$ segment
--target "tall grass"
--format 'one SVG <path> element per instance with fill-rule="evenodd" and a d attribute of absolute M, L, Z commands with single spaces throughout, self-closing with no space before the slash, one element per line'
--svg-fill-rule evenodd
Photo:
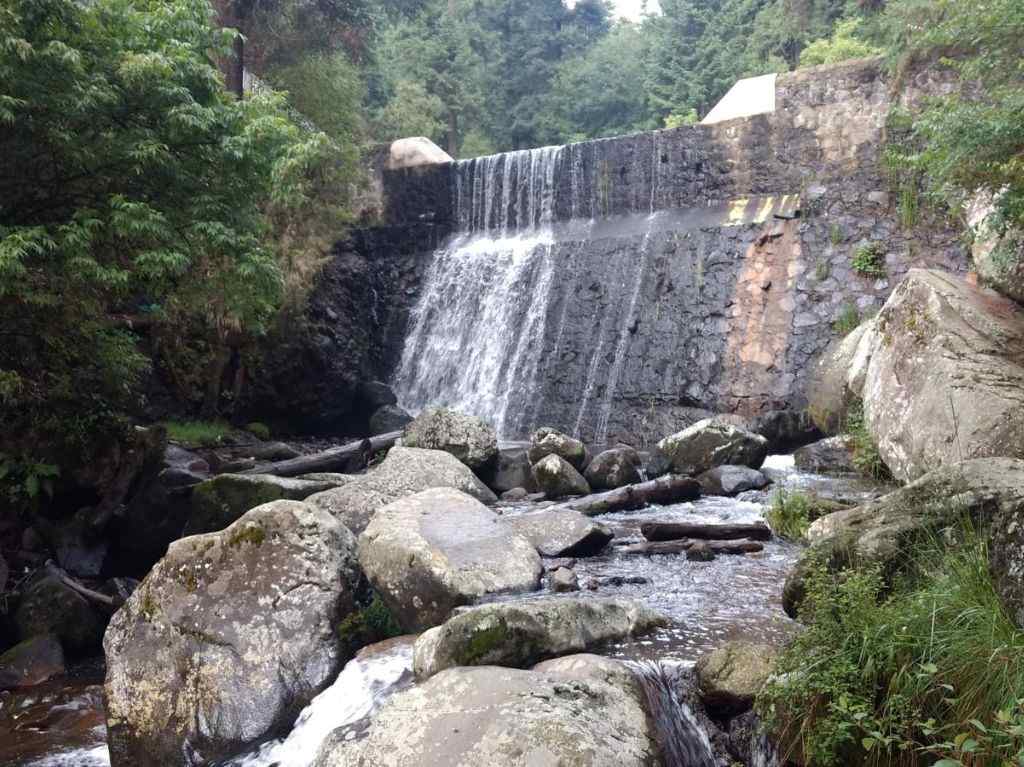
<path fill-rule="evenodd" d="M 939 540 L 925 545 L 914 557 L 908 573 L 890 590 L 877 567 L 830 574 L 824 566 L 814 569 L 807 581 L 807 595 L 802 616 L 810 625 L 783 654 L 777 670 L 781 674 L 764 691 L 758 707 L 792 754 L 802 753 L 807 765 L 876 765 L 997 767 L 1024 764 L 1024 636 L 1003 609 L 989 573 L 986 542 L 966 524 L 957 548 L 946 548 Z"/>
<path fill-rule="evenodd" d="M 223 421 L 176 421 L 168 420 L 160 423 L 167 430 L 168 438 L 176 442 L 189 446 L 195 446 L 212 447 L 220 444 L 224 437 L 233 432 L 231 425 Z"/>

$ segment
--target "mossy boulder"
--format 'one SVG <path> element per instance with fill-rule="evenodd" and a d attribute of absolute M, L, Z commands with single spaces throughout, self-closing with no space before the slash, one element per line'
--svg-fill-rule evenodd
<path fill-rule="evenodd" d="M 531 464 L 536 464 L 548 455 L 554 454 L 565 460 L 577 471 L 582 471 L 586 468 L 587 460 L 587 451 L 584 443 L 549 427 L 542 427 L 534 432 L 531 438 L 531 444 L 527 454 Z"/>
<path fill-rule="evenodd" d="M 414 671 L 421 680 L 452 666 L 495 665 L 526 668 L 543 659 L 581 652 L 601 643 L 643 634 L 666 623 L 663 617 L 639 603 L 620 599 L 568 598 L 547 597 L 519 602 L 487 604 L 469 609 L 451 618 L 442 625 L 423 633 L 417 641 L 414 650 Z"/>
<path fill-rule="evenodd" d="M 59 639 L 65 652 L 70 655 L 89 655 L 99 650 L 107 621 L 84 597 L 69 587 L 54 575 L 42 574 L 33 579 L 24 590 L 13 616 L 13 621 L 18 637 L 23 640 L 46 634 L 53 634 Z"/>
<path fill-rule="evenodd" d="M 694 424 L 682 431 L 664 438 L 657 445 L 658 450 L 669 459 L 673 473 L 695 476 L 718 466 L 729 465 L 744 466 L 754 469 L 759 469 L 767 455 L 768 443 L 764 437 L 717 418 L 709 418 Z"/>
<path fill-rule="evenodd" d="M 645 699 L 626 673 L 599 673 L 590 669 L 591 663 L 540 670 L 524 670 L 494 667 L 450 668 L 417 685 L 393 695 L 377 713 L 365 739 L 353 741 L 341 729 L 330 735 L 314 762 L 314 767 L 407 767 L 411 765 L 444 765 L 448 767 L 559 765 L 634 767 L 651 767 L 662 763 L 654 725 Z"/>
<path fill-rule="evenodd" d="M 407 447 L 442 450 L 451 454 L 472 469 L 479 469 L 491 463 L 498 453 L 496 432 L 492 426 L 480 418 L 444 408 L 432 408 L 424 411 L 405 427 L 402 438 L 402 444 Z"/>
<path fill-rule="evenodd" d="M 432 488 L 401 499 L 379 510 L 359 539 L 359 559 L 366 576 L 400 626 L 408 632 L 417 632 L 443 622 L 455 607 L 468 604 L 488 595 L 532 591 L 538 589 L 542 570 L 540 558 L 528 539 L 500 524 L 498 515 L 470 496 L 450 488 Z"/>
<path fill-rule="evenodd" d="M 186 745 L 212 763 L 232 755 L 245 745 L 287 730 L 311 699 L 333 680 L 346 659 L 337 637 L 337 622 L 353 611 L 360 583 L 353 536 L 328 513 L 300 502 L 279 500 L 254 508 L 224 530 L 177 540 L 113 618 L 105 636 L 107 720 L 112 767 L 152 767 L 180 763 Z"/>
<path fill-rule="evenodd" d="M 262 504 L 278 500 L 303 500 L 312 495 L 338 486 L 334 481 L 287 478 L 264 474 L 222 474 L 196 485 L 192 490 L 191 511 L 184 532 L 189 535 L 211 532 L 224 529 L 248 511 Z"/>
<path fill-rule="evenodd" d="M 633 448 L 621 447 L 606 450 L 596 455 L 587 466 L 584 476 L 591 487 L 598 490 L 605 489 L 613 489 L 641 481 L 640 469 L 642 464 L 639 454 Z"/>
<path fill-rule="evenodd" d="M 701 656 L 694 667 L 701 697 L 709 712 L 716 716 L 727 718 L 743 713 L 751 708 L 755 698 L 771 674 L 774 661 L 778 654 L 778 649 L 771 645 L 734 641 Z"/>
<path fill-rule="evenodd" d="M 590 487 L 585 478 L 568 461 L 556 454 L 552 453 L 543 457 L 533 465 L 532 470 L 533 479 L 537 487 L 548 498 L 554 499 L 570 496 L 586 495 L 590 493 Z"/>

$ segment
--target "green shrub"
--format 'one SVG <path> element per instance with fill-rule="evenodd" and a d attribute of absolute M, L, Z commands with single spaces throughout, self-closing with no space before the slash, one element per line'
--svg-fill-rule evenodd
<path fill-rule="evenodd" d="M 833 324 L 833 328 L 840 336 L 846 336 L 854 330 L 861 324 L 862 318 L 860 313 L 856 305 L 851 303 L 845 303 L 841 309 L 839 315 Z"/>
<path fill-rule="evenodd" d="M 348 615 L 338 624 L 337 633 L 346 655 L 352 657 L 361 647 L 403 634 L 401 628 L 379 596 L 375 592 L 367 606 Z"/>
<path fill-rule="evenodd" d="M 817 281 L 822 282 L 829 278 L 831 271 L 831 265 L 829 261 L 820 258 L 815 265 L 815 277 Z"/>
<path fill-rule="evenodd" d="M 871 277 L 884 277 L 886 273 L 884 261 L 884 252 L 880 243 L 864 243 L 855 250 L 850 264 L 856 273 Z"/>
<path fill-rule="evenodd" d="M 762 691 L 757 708 L 791 756 L 802 750 L 807 767 L 841 765 L 1019 765 L 1024 757 L 1024 635 L 1003 611 L 989 574 L 986 542 L 966 526 L 959 547 L 946 549 L 937 540 L 925 546 L 915 558 L 911 572 L 890 591 L 877 567 L 831 574 L 822 563 L 810 571 L 801 617 L 809 625 L 781 655 L 773 681 Z"/>
<path fill-rule="evenodd" d="M 773 532 L 780 537 L 793 541 L 802 540 L 811 522 L 810 499 L 805 493 L 780 489 L 773 495 L 771 508 L 766 512 L 766 518 Z"/>
<path fill-rule="evenodd" d="M 842 227 L 837 223 L 831 225 L 829 232 L 829 237 L 831 244 L 836 245 L 840 244 L 845 239 Z"/>
<path fill-rule="evenodd" d="M 165 421 L 160 424 L 167 430 L 168 438 L 173 441 L 189 446 L 196 446 L 211 447 L 220 444 L 225 437 L 232 433 L 232 427 L 224 421 Z"/>
<path fill-rule="evenodd" d="M 245 430 L 259 439 L 265 441 L 271 439 L 271 433 L 270 429 L 266 424 L 259 422 L 253 422 L 245 425 Z"/>
<path fill-rule="evenodd" d="M 847 411 L 844 430 L 854 439 L 853 463 L 859 472 L 868 477 L 879 480 L 889 480 L 893 477 L 881 457 L 877 445 L 869 431 L 865 420 L 862 401 L 858 400 L 852 403 Z"/>
<path fill-rule="evenodd" d="M 833 64 L 849 60 L 877 55 L 882 51 L 860 37 L 860 19 L 852 18 L 837 22 L 830 37 L 813 41 L 801 52 L 799 62 L 800 68 L 828 64 Z"/>

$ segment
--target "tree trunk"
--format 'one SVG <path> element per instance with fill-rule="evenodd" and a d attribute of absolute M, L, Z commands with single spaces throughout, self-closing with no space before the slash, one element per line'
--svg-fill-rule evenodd
<path fill-rule="evenodd" d="M 271 474 L 282 477 L 292 477 L 310 473 L 323 472 L 355 473 L 365 468 L 376 451 L 392 447 L 401 435 L 402 431 L 396 431 L 351 443 L 313 454 L 271 463 L 262 464 L 239 473 L 246 474 Z"/>
<path fill-rule="evenodd" d="M 222 379 L 226 368 L 231 358 L 231 350 L 223 340 L 217 338 L 214 343 L 214 349 L 206 371 L 204 397 L 201 412 L 202 418 L 212 418 L 218 413 Z"/>
<path fill-rule="evenodd" d="M 233 45 L 233 50 L 234 54 L 229 64 L 229 71 L 227 81 L 227 86 L 228 90 L 234 93 L 240 101 L 244 96 L 244 69 L 245 65 L 244 56 L 244 40 L 240 32 L 235 38 Z"/>
<path fill-rule="evenodd" d="M 735 539 L 770 540 L 772 535 L 769 526 L 760 523 L 742 524 L 738 523 L 730 524 L 651 522 L 641 525 L 641 532 L 645 539 L 652 542 L 694 538 L 713 540 L 731 540 Z"/>
<path fill-rule="evenodd" d="M 700 497 L 700 484 L 692 478 L 679 475 L 668 475 L 649 481 L 625 486 L 604 493 L 594 494 L 566 503 L 563 507 L 572 509 L 589 516 L 626 510 L 638 509 L 651 504 L 675 503 L 695 500 Z"/>

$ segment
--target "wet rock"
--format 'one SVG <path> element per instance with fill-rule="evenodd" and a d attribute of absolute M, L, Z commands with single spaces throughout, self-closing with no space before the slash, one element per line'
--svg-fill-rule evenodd
<path fill-rule="evenodd" d="M 756 417 L 750 423 L 749 430 L 768 439 L 769 454 L 783 454 L 819 439 L 824 436 L 807 410 L 772 410 Z"/>
<path fill-rule="evenodd" d="M 487 485 L 497 493 L 503 493 L 516 488 L 522 488 L 528 493 L 537 491 L 531 470 L 531 465 L 528 457 L 526 448 L 522 447 L 500 448 L 493 465 L 481 472 L 481 477 Z"/>
<path fill-rule="evenodd" d="M 713 468 L 699 475 L 696 480 L 700 483 L 702 495 L 728 496 L 734 496 L 744 491 L 763 488 L 770 484 L 770 480 L 758 470 L 742 466 L 725 465 Z"/>
<path fill-rule="evenodd" d="M 546 501 L 546 494 L 539 492 L 537 493 L 531 493 L 527 495 L 526 500 L 532 503 L 540 503 Z"/>
<path fill-rule="evenodd" d="M 308 702 L 334 678 L 342 663 L 335 631 L 336 621 L 352 611 L 358 579 L 354 539 L 345 528 L 327 513 L 302 502 L 279 500 L 252 509 L 223 531 L 177 540 L 111 622 L 104 641 L 107 663 L 106 689 L 110 755 L 113 767 L 151 767 L 180 763 L 186 749 L 198 754 L 203 761 L 216 761 L 236 752 L 242 745 L 284 731 Z"/>
<path fill-rule="evenodd" d="M 482 419 L 443 408 L 433 408 L 424 411 L 405 428 L 401 443 L 407 447 L 441 450 L 448 452 L 472 469 L 478 469 L 490 463 L 498 453 L 495 429 Z"/>
<path fill-rule="evenodd" d="M 395 406 L 398 402 L 397 396 L 391 387 L 386 383 L 379 381 L 367 381 L 360 384 L 357 390 L 357 394 L 362 400 L 370 411 L 389 406 Z"/>
<path fill-rule="evenodd" d="M 632 448 L 625 447 L 606 450 L 596 456 L 588 465 L 585 472 L 585 477 L 591 487 L 598 490 L 603 489 L 613 489 L 641 481 L 640 467 L 641 463 L 638 453 Z"/>
<path fill-rule="evenodd" d="M 545 456 L 533 465 L 532 472 L 535 483 L 544 493 L 547 498 L 555 499 L 567 496 L 586 495 L 590 492 L 590 487 L 582 475 L 566 460 L 552 453 Z"/>
<path fill-rule="evenodd" d="M 433 764 L 454 767 L 560 765 L 604 765 L 620 767 L 649 767 L 661 762 L 651 719 L 635 687 L 618 674 L 587 669 L 578 678 L 571 667 L 533 671 L 493 667 L 448 669 L 388 700 L 377 714 L 366 739 L 352 744 L 332 736 L 314 761 L 314 767 L 402 767 Z"/>
<path fill-rule="evenodd" d="M 417 632 L 443 622 L 455 607 L 468 604 L 486 595 L 532 591 L 538 589 L 542 569 L 540 559 L 530 541 L 499 523 L 499 517 L 475 499 L 452 488 L 433 488 L 401 499 L 379 510 L 358 541 L 360 563 L 374 588 L 405 632 Z"/>
<path fill-rule="evenodd" d="M 811 544 L 787 579 L 783 594 L 783 607 L 794 618 L 804 597 L 804 580 L 810 562 L 819 557 L 835 569 L 847 567 L 851 561 L 880 564 L 887 575 L 892 575 L 906 562 L 905 552 L 919 541 L 946 528 L 955 528 L 965 516 L 980 526 L 990 526 L 992 572 L 997 588 L 1009 605 L 1024 605 L 1024 590 L 1020 586 L 1024 563 L 1019 564 L 1016 517 L 1024 506 L 1024 461 L 1010 458 L 983 458 L 939 468 L 904 487 L 869 503 L 824 515 L 810 526 L 807 537 Z M 1024 619 L 1024 611 L 1011 606 L 1011 610 Z"/>
<path fill-rule="evenodd" d="M 87 507 L 76 512 L 70 519 L 58 524 L 52 524 L 42 519 L 36 521 L 43 532 L 56 559 L 62 568 L 76 575 L 86 577 L 94 577 L 100 574 L 107 559 L 110 544 L 105 532 L 105 523 L 95 507 Z"/>
<path fill-rule="evenodd" d="M 373 436 L 403 430 L 413 421 L 413 417 L 406 411 L 400 407 L 392 404 L 379 407 L 371 415 L 369 421 L 369 434 Z"/>
<path fill-rule="evenodd" d="M 357 535 L 367 527 L 377 510 L 404 497 L 432 488 L 446 487 L 460 491 L 484 503 L 494 503 L 498 498 L 463 463 L 445 451 L 395 446 L 391 449 L 382 463 L 360 478 L 341 487 L 312 495 L 306 501 L 328 511 Z"/>
<path fill-rule="evenodd" d="M 679 474 L 696 475 L 718 466 L 727 465 L 741 465 L 756 469 L 761 466 L 767 454 L 767 439 L 717 419 L 706 419 L 660 441 L 656 447 L 671 460 L 673 471 Z"/>
<path fill-rule="evenodd" d="M 33 686 L 65 672 L 63 651 L 59 640 L 53 634 L 43 634 L 26 639 L 0 655 L 0 690 L 14 689 Z"/>
<path fill-rule="evenodd" d="M 550 590 L 556 593 L 565 593 L 574 592 L 579 590 L 579 583 L 576 574 L 573 570 L 565 568 L 559 568 L 548 574 L 548 585 Z"/>
<path fill-rule="evenodd" d="M 334 487 L 333 482 L 303 480 L 264 474 L 222 474 L 197 485 L 192 492 L 192 510 L 185 527 L 185 535 L 191 535 L 215 531 L 223 529 L 239 518 L 246 512 L 262 504 L 277 500 L 301 500 Z"/>
<path fill-rule="evenodd" d="M 879 340 L 869 361 L 863 392 L 865 421 L 885 464 L 898 480 L 911 481 L 932 469 L 966 459 L 996 456 L 1024 458 L 1024 308 L 1004 297 L 943 272 L 913 269 L 891 295 L 875 321 Z"/>
<path fill-rule="evenodd" d="M 686 549 L 686 557 L 688 561 L 706 562 L 713 561 L 717 555 L 709 543 L 703 541 L 699 541 Z"/>
<path fill-rule="evenodd" d="M 516 487 L 501 493 L 500 500 L 508 502 L 518 502 L 526 500 L 530 495 L 526 489 L 521 487 Z"/>
<path fill-rule="evenodd" d="M 774 661 L 777 656 L 777 649 L 770 645 L 732 641 L 702 656 L 696 663 L 695 670 L 702 699 L 705 705 L 713 715 L 726 719 L 751 709 L 755 697 L 771 674 Z"/>
<path fill-rule="evenodd" d="M 567 598 L 544 597 L 520 602 L 502 602 L 478 606 L 455 615 L 442 625 L 425 632 L 417 639 L 414 650 L 414 670 L 418 679 L 425 679 L 451 666 L 494 665 L 524 668 L 546 658 L 581 652 L 600 643 L 640 635 L 667 623 L 663 617 L 639 603 L 621 599 Z"/>
<path fill-rule="evenodd" d="M 531 438 L 531 445 L 528 452 L 529 462 L 535 465 L 548 455 L 556 455 L 568 462 L 576 471 L 583 471 L 586 465 L 587 455 L 586 448 L 582 442 L 549 427 L 542 427 L 534 432 Z"/>
<path fill-rule="evenodd" d="M 641 576 L 612 576 L 600 579 L 599 583 L 604 586 L 617 587 L 621 587 L 625 585 L 642 585 L 650 582 L 648 578 Z"/>
<path fill-rule="evenodd" d="M 9 569 L 6 561 L 1 552 L 0 555 L 0 594 L 5 591 L 8 579 Z"/>
<path fill-rule="evenodd" d="M 614 536 L 610 529 L 575 511 L 569 510 L 552 510 L 502 516 L 500 521 L 502 525 L 528 539 L 543 557 L 579 557 L 592 556 L 600 552 Z"/>
<path fill-rule="evenodd" d="M 800 470 L 813 473 L 830 474 L 856 473 L 857 469 L 853 462 L 854 439 L 846 435 L 840 435 L 820 440 L 795 451 L 794 456 L 795 466 Z"/>
<path fill-rule="evenodd" d="M 557 558 L 545 558 L 542 563 L 543 568 L 545 572 L 551 572 L 560 568 L 574 569 L 578 561 L 572 557 L 559 557 Z"/>
<path fill-rule="evenodd" d="M 26 639 L 39 635 L 52 634 L 59 639 L 65 651 L 70 655 L 83 655 L 96 652 L 102 643 L 105 621 L 89 602 L 53 575 L 41 574 L 33 579 L 25 589 L 14 613 L 13 621 L 19 638 Z"/>
<path fill-rule="evenodd" d="M 191 510 L 191 488 L 208 478 L 210 471 L 209 463 L 198 454 L 174 444 L 168 444 L 163 452 L 162 461 L 153 475 L 145 478 L 123 508 L 117 510 L 105 535 L 112 544 L 111 558 L 121 572 L 144 573 L 166 552 L 167 545 L 181 536 Z"/>

